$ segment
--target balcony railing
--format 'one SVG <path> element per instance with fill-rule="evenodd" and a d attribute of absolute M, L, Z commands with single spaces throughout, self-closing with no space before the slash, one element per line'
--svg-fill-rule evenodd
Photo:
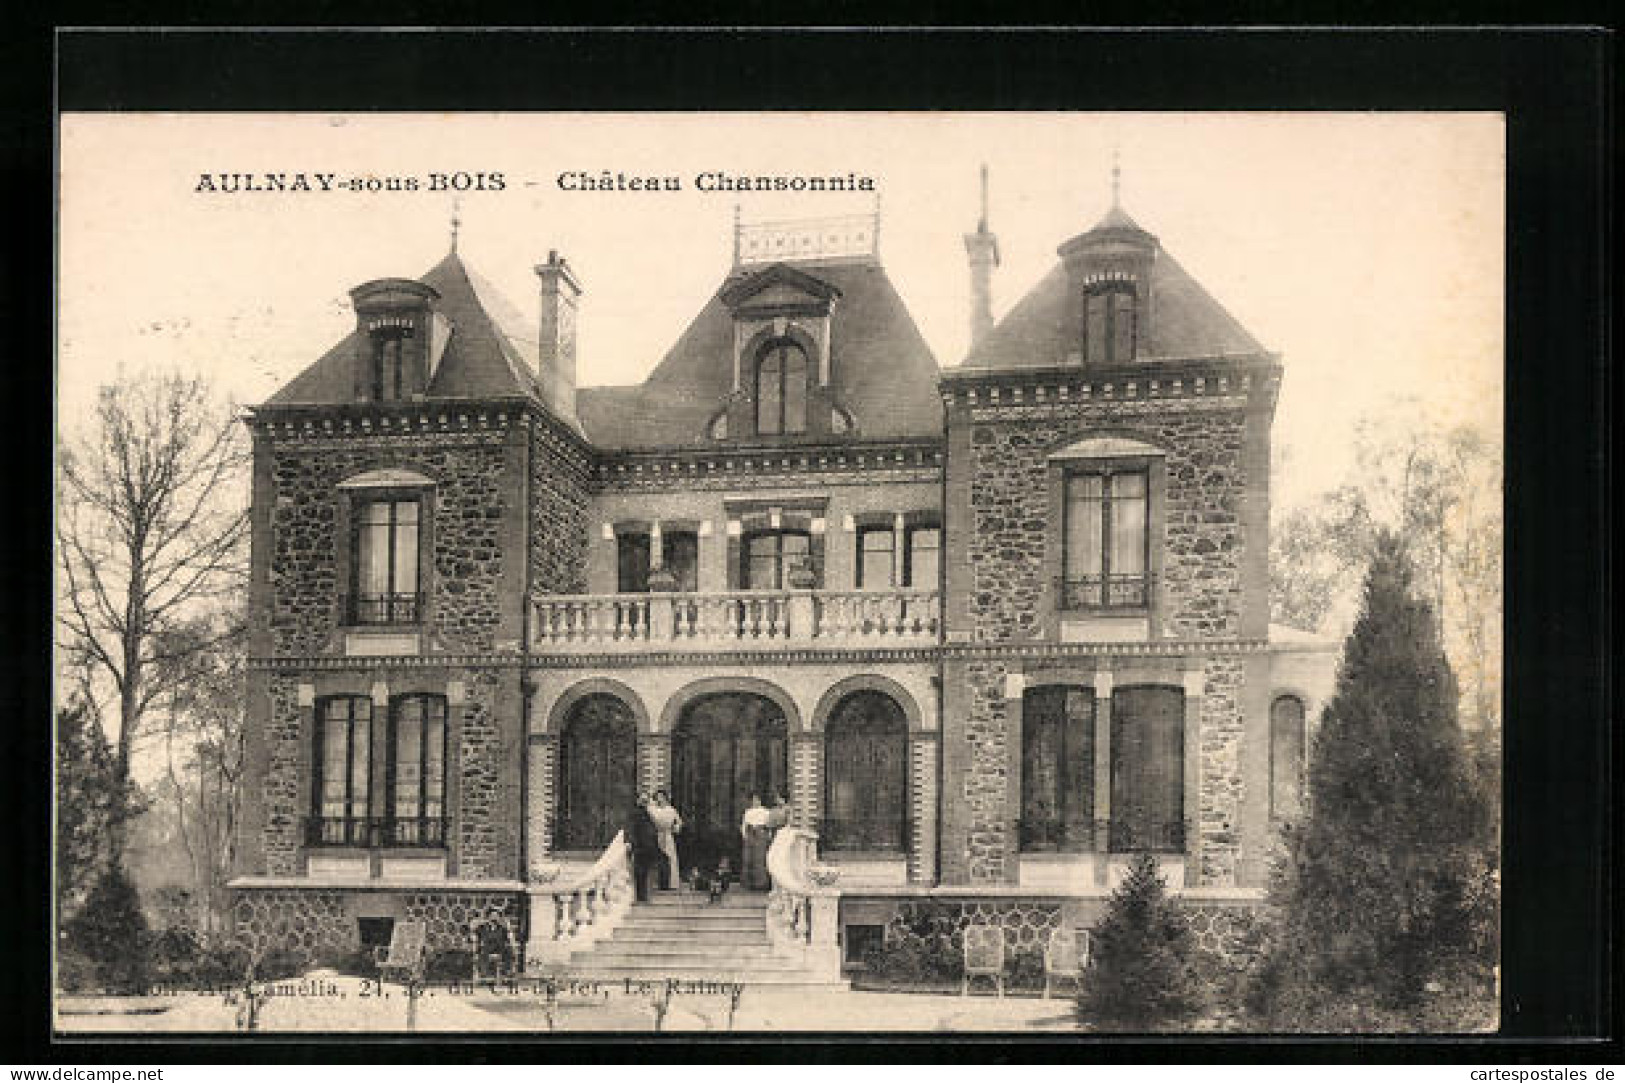
<path fill-rule="evenodd" d="M 1145 573 L 1103 576 L 1092 576 L 1059 580 L 1061 608 L 1068 609 L 1112 610 L 1117 609 L 1144 609 L 1149 605 L 1151 576 Z"/>
<path fill-rule="evenodd" d="M 422 595 L 418 593 L 389 593 L 385 594 L 364 594 L 353 596 L 351 604 L 351 623 L 358 625 L 414 624 L 421 620 L 422 606 Z"/>
<path fill-rule="evenodd" d="M 903 853 L 909 849 L 913 824 L 909 818 L 889 817 L 825 817 L 820 834 L 821 846 L 828 851 L 869 851 Z"/>
<path fill-rule="evenodd" d="M 939 592 L 928 590 L 846 591 L 803 590 L 741 591 L 718 593 L 676 593 L 545 596 L 532 603 L 532 641 L 538 651 L 655 650 L 770 648 L 813 642 L 834 646 L 899 645 L 936 641 L 940 627 Z"/>
<path fill-rule="evenodd" d="M 310 846 L 392 847 L 443 847 L 446 842 L 446 821 L 444 817 L 400 817 L 312 816 L 305 819 L 306 844 Z"/>

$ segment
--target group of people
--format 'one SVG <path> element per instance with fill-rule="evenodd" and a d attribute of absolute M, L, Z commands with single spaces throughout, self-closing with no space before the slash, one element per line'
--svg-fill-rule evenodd
<path fill-rule="evenodd" d="M 637 900 L 648 901 L 654 882 L 663 890 L 675 889 L 683 883 L 676 839 L 685 823 L 663 788 L 650 795 L 640 790 L 630 817 L 629 836 Z M 789 820 L 789 807 L 783 795 L 770 797 L 771 805 L 765 805 L 758 795 L 752 794 L 741 822 L 741 862 L 736 879 L 744 890 L 763 891 L 771 886 L 765 860 L 773 834 Z M 736 878 L 731 858 L 723 853 L 708 868 L 697 862 L 690 870 L 692 886 L 717 903 Z"/>

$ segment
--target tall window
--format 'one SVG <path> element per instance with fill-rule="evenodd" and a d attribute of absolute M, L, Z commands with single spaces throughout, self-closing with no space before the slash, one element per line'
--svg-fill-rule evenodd
<path fill-rule="evenodd" d="M 1094 697 L 1091 688 L 1047 686 L 1028 689 L 1022 699 L 1022 808 L 1020 826 L 1021 848 L 1028 851 L 1087 850 L 1093 839 L 1094 795 Z"/>
<path fill-rule="evenodd" d="M 664 568 L 675 578 L 675 590 L 682 592 L 692 592 L 698 589 L 698 534 L 691 530 L 670 530 L 663 533 L 662 554 Z"/>
<path fill-rule="evenodd" d="M 934 589 L 938 586 L 940 565 L 941 533 L 940 527 L 933 525 L 921 525 L 908 528 L 906 535 L 904 585 L 911 588 L 924 589 Z"/>
<path fill-rule="evenodd" d="M 420 619 L 419 561 L 420 557 L 420 502 L 416 499 L 391 499 L 370 500 L 357 507 L 354 560 L 353 622 L 359 624 L 415 623 Z"/>
<path fill-rule="evenodd" d="M 363 696 L 336 696 L 319 700 L 316 708 L 314 797 L 316 806 L 309 838 L 313 844 L 368 845 L 372 842 L 371 772 L 372 700 Z"/>
<path fill-rule="evenodd" d="M 1062 604 L 1064 608 L 1140 608 L 1148 605 L 1148 484 L 1145 470 L 1069 474 L 1065 481 L 1065 502 Z"/>
<path fill-rule="evenodd" d="M 894 587 L 895 553 L 895 536 L 891 525 L 860 528 L 858 535 L 858 560 L 856 585 L 860 589 L 881 589 Z"/>
<path fill-rule="evenodd" d="M 650 537 L 647 533 L 629 532 L 617 534 L 617 590 L 623 593 L 647 591 L 650 566 Z"/>
<path fill-rule="evenodd" d="M 1184 848 L 1184 693 L 1180 688 L 1157 686 L 1118 687 L 1111 703 L 1111 803 L 1110 848 L 1114 851 L 1182 852 Z"/>
<path fill-rule="evenodd" d="M 445 840 L 445 804 L 447 708 L 445 697 L 433 695 L 410 695 L 397 698 L 392 705 L 389 745 L 389 807 L 391 811 L 391 842 L 396 845 L 442 845 Z"/>
<path fill-rule="evenodd" d="M 1275 698 L 1270 711 L 1270 805 L 1272 818 L 1295 819 L 1301 813 L 1305 744 L 1305 710 L 1303 702 L 1295 696 L 1286 695 Z"/>
<path fill-rule="evenodd" d="M 370 389 L 372 401 L 389 401 L 402 399 L 405 394 L 404 346 L 407 335 L 404 330 L 373 333 L 371 342 Z"/>
<path fill-rule="evenodd" d="M 756 377 L 757 433 L 763 435 L 795 434 L 805 432 L 807 425 L 808 359 L 805 351 L 790 339 L 777 339 L 767 344 L 758 355 Z"/>
<path fill-rule="evenodd" d="M 1136 296 L 1133 284 L 1126 282 L 1107 282 L 1090 287 L 1084 294 L 1084 356 L 1087 362 L 1098 363 L 1122 362 L 1132 360 L 1135 354 L 1137 329 Z"/>
<path fill-rule="evenodd" d="M 744 589 L 784 589 L 790 585 L 790 572 L 802 565 L 811 566 L 811 538 L 809 533 L 804 531 L 783 530 L 758 532 L 747 535 L 742 548 L 741 580 Z"/>
<path fill-rule="evenodd" d="M 844 698 L 826 725 L 826 796 L 823 844 L 832 849 L 901 851 L 907 848 L 907 721 L 900 706 L 883 692 L 861 691 Z"/>

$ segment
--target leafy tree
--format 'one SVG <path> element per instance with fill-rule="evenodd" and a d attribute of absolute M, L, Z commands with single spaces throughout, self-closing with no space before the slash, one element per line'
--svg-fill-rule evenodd
<path fill-rule="evenodd" d="M 55 856 L 58 918 L 67 918 L 78 910 L 112 858 L 108 840 L 115 831 L 142 811 L 143 802 L 132 785 L 117 774 L 111 749 L 94 714 L 81 701 L 58 710 L 56 730 Z"/>
<path fill-rule="evenodd" d="M 128 780 L 137 743 L 151 708 L 165 690 L 159 675 L 197 645 L 190 637 L 171 635 L 201 602 L 238 592 L 247 522 L 245 472 L 249 455 L 238 426 L 201 379 L 165 375 L 126 379 L 102 389 L 95 414 L 83 431 L 60 446 L 57 556 L 60 573 L 59 642 L 67 665 L 93 714 L 104 691 L 116 698 L 118 728 L 113 737 L 113 772 L 119 780 Z M 116 860 L 122 856 L 123 832 L 117 824 L 108 837 Z"/>
<path fill-rule="evenodd" d="M 1310 764 L 1309 813 L 1287 839 L 1285 855 L 1272 887 L 1274 922 L 1253 994 L 1254 1008 L 1277 1020 L 1300 1005 L 1339 1000 L 1398 1010 L 1418 1008 L 1429 982 L 1459 977 L 1467 967 L 1485 965 L 1483 937 L 1474 917 L 1482 893 L 1489 809 L 1472 772 L 1458 718 L 1457 686 L 1436 634 L 1432 607 L 1416 595 L 1413 568 L 1400 541 L 1380 533 L 1364 589 L 1362 610 L 1347 641 L 1336 688 L 1315 736 Z"/>
<path fill-rule="evenodd" d="M 64 927 L 64 947 L 85 957 L 93 965 L 98 984 L 106 991 L 116 993 L 144 993 L 149 986 L 151 936 L 136 888 L 121 866 L 113 863 L 104 870 L 83 905 Z"/>
<path fill-rule="evenodd" d="M 1094 931 L 1091 962 L 1084 974 L 1076 1007 L 1080 1020 L 1103 1030 L 1157 1030 L 1192 1019 L 1205 1007 L 1204 987 L 1198 969 L 1198 947 L 1186 916 L 1168 896 L 1154 857 L 1142 852 L 1108 902 L 1106 915 Z"/>

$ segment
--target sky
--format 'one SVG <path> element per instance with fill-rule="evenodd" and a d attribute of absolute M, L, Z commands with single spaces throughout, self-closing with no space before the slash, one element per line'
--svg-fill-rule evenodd
<path fill-rule="evenodd" d="M 1504 127 L 1500 114 L 1123 114 L 1068 113 L 664 114 L 66 114 L 61 121 L 57 380 L 59 424 L 70 429 L 93 402 L 97 387 L 125 374 L 166 367 L 205 372 L 237 403 L 264 401 L 354 326 L 347 291 L 373 277 L 419 277 L 446 254 L 456 213 L 459 254 L 533 320 L 538 298 L 533 266 L 557 249 L 584 285 L 579 324 L 580 384 L 635 384 L 651 370 L 729 271 L 736 202 L 745 221 L 872 212 L 875 195 L 699 192 L 698 173 L 873 177 L 880 201 L 880 257 L 942 367 L 958 364 L 968 347 L 968 277 L 962 235 L 977 223 L 980 165 L 991 173 L 990 220 L 1003 258 L 994 280 L 994 317 L 1000 317 L 1057 262 L 1056 246 L 1095 223 L 1110 206 L 1113 156 L 1121 164 L 1121 204 L 1268 348 L 1281 354 L 1285 372 L 1275 427 L 1277 508 L 1337 485 L 1349 468 L 1353 425 L 1410 399 L 1439 424 L 1473 423 L 1500 439 L 1503 359 Z M 203 175 L 273 172 L 418 179 L 419 191 L 199 192 Z M 561 172 L 682 178 L 679 192 L 561 191 Z M 462 194 L 429 190 L 435 173 L 487 178 Z"/>

